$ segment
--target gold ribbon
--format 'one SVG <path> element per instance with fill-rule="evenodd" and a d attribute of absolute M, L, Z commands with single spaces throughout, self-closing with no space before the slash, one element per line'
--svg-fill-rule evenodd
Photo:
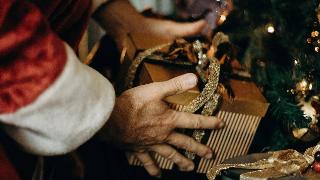
<path fill-rule="evenodd" d="M 183 107 L 182 111 L 185 112 L 194 113 L 202 107 L 204 106 L 203 110 L 202 110 L 201 114 L 207 116 L 211 116 L 215 109 L 217 108 L 218 102 L 220 95 L 216 92 L 219 82 L 220 69 L 220 65 L 219 61 L 215 58 L 209 59 L 209 58 L 205 56 L 208 60 L 209 60 L 210 64 L 208 69 L 209 75 L 207 82 L 204 88 L 200 94 L 186 106 Z M 201 141 L 205 134 L 205 130 L 194 130 L 192 137 L 198 142 L 202 142 Z M 190 159 L 195 159 L 195 153 L 186 150 L 185 155 Z M 199 55 L 203 51 L 199 49 Z M 199 65 L 198 68 L 200 68 Z M 197 43 L 199 42 L 194 42 Z"/>
<path fill-rule="evenodd" d="M 149 56 L 155 52 L 171 45 L 173 43 L 166 43 L 168 44 L 164 44 L 154 47 L 155 48 L 151 48 L 139 53 L 135 59 L 132 62 L 129 67 L 126 79 L 125 80 L 125 88 L 128 89 L 132 88 L 133 86 L 133 84 L 138 68 L 145 58 Z"/>
<path fill-rule="evenodd" d="M 207 178 L 210 180 L 214 180 L 223 171 L 231 168 L 244 169 L 248 169 L 257 170 L 251 172 L 245 173 L 240 175 L 240 180 L 261 179 L 276 178 L 288 176 L 290 175 L 301 174 L 306 171 L 309 166 L 314 162 L 314 154 L 318 151 L 320 151 L 320 145 L 318 144 L 317 146 L 307 149 L 303 154 L 293 149 L 270 152 L 270 157 L 265 159 L 260 160 L 256 162 L 251 163 L 231 164 L 223 164 L 217 165 L 211 168 L 207 173 Z"/>
<path fill-rule="evenodd" d="M 215 58 L 210 58 L 205 55 L 202 51 L 202 45 L 199 41 L 195 41 L 193 46 L 198 53 L 198 58 L 201 63 L 197 66 L 197 70 L 203 70 L 201 65 L 202 61 L 209 61 L 210 64 L 208 70 L 209 76 L 206 84 L 202 92 L 192 101 L 187 105 L 183 107 L 182 111 L 185 112 L 194 113 L 202 107 L 204 106 L 203 110 L 202 110 L 201 114 L 207 116 L 211 116 L 214 111 L 217 107 L 220 95 L 216 92 L 219 82 L 220 69 L 220 65 L 219 61 Z M 160 45 L 153 48 L 148 49 L 138 54 L 137 56 L 132 62 L 129 68 L 127 76 L 125 83 L 125 87 L 128 89 L 133 87 L 134 81 L 136 74 L 138 68 L 145 58 L 151 55 L 155 52 L 173 44 L 171 43 Z M 222 43 L 228 41 L 228 37 L 220 32 L 215 35 L 212 43 L 217 47 Z M 194 130 L 192 137 L 200 143 L 205 134 L 205 130 Z M 188 158 L 193 159 L 195 158 L 195 154 L 186 150 L 185 154 Z"/>

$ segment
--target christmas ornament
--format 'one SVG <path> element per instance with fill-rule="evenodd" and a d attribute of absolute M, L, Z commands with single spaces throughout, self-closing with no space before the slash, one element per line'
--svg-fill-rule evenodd
<path fill-rule="evenodd" d="M 312 169 L 318 173 L 320 173 L 320 162 L 314 162 L 312 167 L 314 168 Z"/>
<path fill-rule="evenodd" d="M 314 162 L 312 166 L 312 169 L 318 173 L 320 173 L 320 151 L 317 151 L 314 155 Z"/>

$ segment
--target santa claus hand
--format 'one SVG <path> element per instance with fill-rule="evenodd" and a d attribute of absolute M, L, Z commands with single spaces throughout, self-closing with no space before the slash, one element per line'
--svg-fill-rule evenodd
<path fill-rule="evenodd" d="M 104 138 L 114 143 L 122 146 L 126 148 L 130 148 L 134 150 L 143 149 L 147 146 L 158 144 L 167 143 L 176 147 L 192 151 L 201 156 L 212 157 L 212 151 L 207 147 L 184 135 L 174 132 L 175 129 L 179 128 L 202 129 L 215 129 L 223 127 L 224 123 L 219 119 L 215 117 L 209 117 L 183 112 L 175 111 L 169 108 L 167 104 L 163 100 L 165 97 L 182 92 L 194 87 L 197 83 L 197 77 L 193 74 L 186 74 L 164 82 L 158 82 L 133 88 L 125 92 L 118 98 L 117 98 L 115 107 L 105 129 L 103 130 Z"/>
<path fill-rule="evenodd" d="M 132 153 L 142 164 L 148 173 L 152 176 L 154 176 L 159 177 L 161 173 L 160 169 L 154 160 L 151 156 L 149 152 L 154 152 L 176 164 L 181 171 L 190 171 L 194 170 L 194 163 L 189 159 L 185 157 L 181 154 L 175 149 L 169 145 L 167 144 L 161 144 L 157 145 L 154 145 L 144 148 L 148 151 Z M 199 145 L 196 141 L 189 137 L 180 134 L 174 133 L 173 133 L 170 138 L 179 140 L 176 142 L 177 147 L 185 149 L 192 152 L 197 152 L 199 156 L 207 155 L 204 157 L 206 158 L 212 158 L 212 155 L 210 151 L 208 154 L 206 146 L 202 145 Z"/>
<path fill-rule="evenodd" d="M 148 173 L 149 175 L 157 177 L 161 176 L 161 171 L 159 167 L 150 154 L 151 151 L 155 152 L 176 164 L 181 171 L 192 171 L 194 168 L 194 163 L 189 159 L 180 154 L 179 152 L 170 146 L 165 144 L 161 144 L 159 145 L 155 145 L 148 147 L 149 151 L 141 152 L 136 152 L 130 155 L 134 155 L 141 163 Z"/>
<path fill-rule="evenodd" d="M 167 20 L 162 20 L 151 18 L 147 18 L 138 13 L 132 5 L 127 1 L 112 1 L 106 5 L 102 7 L 95 13 L 94 17 L 107 32 L 111 36 L 114 38 L 119 49 L 120 50 L 127 46 L 126 38 L 128 33 L 141 33 L 145 34 L 150 37 L 155 37 L 163 39 L 171 40 L 175 39 L 179 37 L 185 37 L 198 35 L 206 31 L 205 30 L 209 28 L 209 24 L 205 20 L 201 20 L 196 22 L 190 23 L 179 23 Z"/>

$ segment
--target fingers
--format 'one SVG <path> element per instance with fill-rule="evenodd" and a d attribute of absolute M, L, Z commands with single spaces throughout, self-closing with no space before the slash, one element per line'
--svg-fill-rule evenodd
<path fill-rule="evenodd" d="M 171 79 L 167 81 L 151 83 L 134 88 L 143 98 L 148 99 L 159 99 L 161 100 L 166 97 L 172 95 L 184 92 L 196 86 L 198 81 L 197 77 L 196 75 L 192 73 L 188 73 Z"/>
<path fill-rule="evenodd" d="M 161 176 L 161 172 L 159 168 L 154 161 L 148 152 L 145 152 L 141 153 L 134 153 L 134 154 L 140 161 L 141 162 L 148 173 L 148 174 L 152 176 L 159 177 Z"/>
<path fill-rule="evenodd" d="M 151 146 L 150 149 L 151 150 L 157 153 L 165 158 L 170 160 L 178 166 L 181 171 L 192 171 L 194 168 L 194 163 L 189 159 L 185 157 L 178 152 L 173 148 L 168 145 L 153 145 L 155 146 Z"/>
<path fill-rule="evenodd" d="M 208 147 L 196 141 L 192 138 L 188 136 L 178 133 L 172 133 L 167 139 L 168 143 L 177 147 L 178 148 L 184 149 L 188 151 L 192 152 L 198 155 L 199 156 L 204 157 L 208 159 L 210 159 L 213 157 L 213 153 L 211 149 Z"/>
<path fill-rule="evenodd" d="M 157 89 L 157 93 L 158 98 L 162 99 L 165 97 L 176 94 L 181 93 L 190 89 L 196 86 L 198 81 L 197 76 L 191 73 L 188 73 L 163 82 L 153 83 L 154 84 L 156 89 Z"/>
<path fill-rule="evenodd" d="M 168 110 L 173 112 L 171 112 L 171 113 L 173 117 L 173 123 L 175 123 L 175 127 L 178 128 L 198 129 L 219 129 L 223 127 L 224 127 L 225 123 L 220 119 L 216 117 L 212 116 L 206 116 L 188 113 L 186 112 L 180 112 L 172 110 Z"/>
<path fill-rule="evenodd" d="M 201 34 L 204 29 L 208 26 L 208 23 L 204 20 L 200 20 L 192 23 L 178 23 L 174 22 L 171 27 L 171 31 L 174 36 L 177 37 L 184 37 L 193 36 Z"/>

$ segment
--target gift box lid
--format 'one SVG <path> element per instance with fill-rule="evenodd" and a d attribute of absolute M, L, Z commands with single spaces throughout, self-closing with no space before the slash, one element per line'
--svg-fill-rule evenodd
<path fill-rule="evenodd" d="M 220 105 L 219 110 L 225 111 L 245 114 L 263 117 L 265 115 L 268 108 L 269 104 L 261 93 L 257 86 L 253 82 L 231 79 L 230 82 L 230 86 L 234 94 L 234 98 L 231 98 L 226 95 L 222 98 L 222 102 Z M 146 83 L 165 81 L 183 74 L 193 72 L 194 74 L 194 70 L 184 67 L 172 65 L 158 64 L 151 63 L 145 62 L 142 67 L 139 77 L 140 84 L 148 84 Z M 170 96 L 165 99 L 168 103 L 182 106 L 186 105 L 198 96 L 201 91 L 196 87 L 192 89 L 180 94 Z"/>

